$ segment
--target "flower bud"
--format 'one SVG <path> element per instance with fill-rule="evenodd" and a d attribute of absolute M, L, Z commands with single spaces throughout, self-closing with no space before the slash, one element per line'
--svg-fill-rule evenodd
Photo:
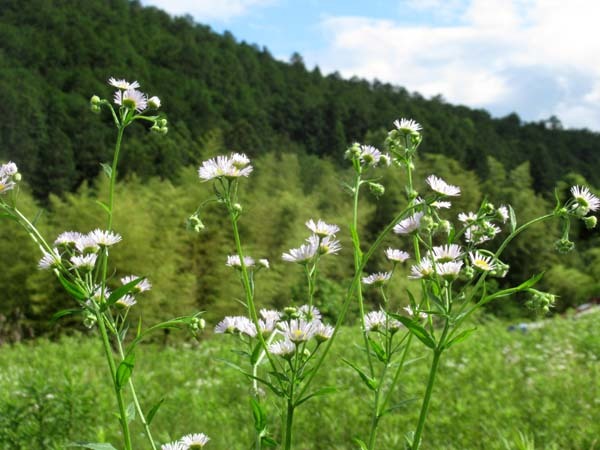
<path fill-rule="evenodd" d="M 101 100 L 98 95 L 93 95 L 90 100 L 90 104 L 93 105 L 100 105 L 101 101 Z"/>
<path fill-rule="evenodd" d="M 369 182 L 369 188 L 372 194 L 378 197 L 384 194 L 385 192 L 385 188 L 382 184 L 378 183 Z"/>
<path fill-rule="evenodd" d="M 437 224 L 431 216 L 426 215 L 421 218 L 420 224 L 420 228 L 428 232 L 432 232 L 433 230 L 437 228 Z"/>
<path fill-rule="evenodd" d="M 161 102 L 159 98 L 160 97 L 154 96 L 148 99 L 148 107 L 151 109 L 159 109 L 161 105 Z"/>
<path fill-rule="evenodd" d="M 20 182 L 22 178 L 21 174 L 17 172 L 13 176 L 13 180 L 16 182 Z"/>
<path fill-rule="evenodd" d="M 486 203 L 483 205 L 483 209 L 485 213 L 486 214 L 490 214 L 490 215 L 495 213 L 495 208 L 493 204 L 491 203 Z"/>
<path fill-rule="evenodd" d="M 449 234 L 452 228 L 452 227 L 451 223 L 447 220 L 441 220 L 438 225 L 438 230 L 446 234 Z"/>
<path fill-rule="evenodd" d="M 101 109 L 99 105 L 92 104 L 90 107 L 91 111 L 94 113 L 100 113 L 101 111 Z"/>
<path fill-rule="evenodd" d="M 358 143 L 354 143 L 346 150 L 345 155 L 346 159 L 356 159 L 360 157 L 361 153 L 360 144 Z"/>
<path fill-rule="evenodd" d="M 196 213 L 192 215 L 186 220 L 186 228 L 190 231 L 192 231 L 198 233 L 204 230 L 205 226 L 201 220 L 198 214 L 199 213 Z"/>
<path fill-rule="evenodd" d="M 95 314 L 94 314 L 90 311 L 85 311 L 84 316 L 83 323 L 86 328 L 90 329 L 96 324 L 97 320 L 97 318 Z"/>
<path fill-rule="evenodd" d="M 594 229 L 597 224 L 597 218 L 594 216 L 590 216 L 582 219 L 587 229 Z"/>
<path fill-rule="evenodd" d="M 494 266 L 494 270 L 490 271 L 490 275 L 499 278 L 504 278 L 507 274 L 509 270 L 510 266 L 500 261 L 496 261 Z"/>
<path fill-rule="evenodd" d="M 232 205 L 233 210 L 238 213 L 241 213 L 243 210 L 242 205 L 240 203 L 236 203 Z"/>
<path fill-rule="evenodd" d="M 555 250 L 559 252 L 560 253 L 567 253 L 573 250 L 575 246 L 575 244 L 567 238 L 563 238 L 555 242 Z"/>

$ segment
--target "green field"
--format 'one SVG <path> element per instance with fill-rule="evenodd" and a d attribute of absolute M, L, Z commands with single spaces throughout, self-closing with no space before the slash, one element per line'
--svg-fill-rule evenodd
<path fill-rule="evenodd" d="M 593 313 L 577 318 L 557 318 L 544 321 L 543 327 L 524 332 L 507 330 L 507 323 L 495 321 L 481 323 L 473 337 L 446 353 L 435 390 L 423 449 L 521 449 L 534 442 L 536 449 L 597 449 L 600 439 L 600 313 Z M 72 441 L 119 442 L 119 426 L 113 414 L 114 402 L 99 340 L 79 335 L 52 342 L 42 340 L 0 348 L 0 449 L 62 449 Z M 247 381 L 218 358 L 236 359 L 231 350 L 234 341 L 227 336 L 216 336 L 198 344 L 174 342 L 167 346 L 150 345 L 143 348 L 134 373 L 146 410 L 163 397 L 165 401 L 154 421 L 155 437 L 163 443 L 190 432 L 203 432 L 211 436 L 210 449 L 246 449 L 252 441 L 252 425 Z M 295 449 L 352 449 L 352 436 L 365 436 L 369 426 L 368 393 L 354 372 L 340 361 L 342 356 L 364 365 L 364 356 L 355 344 L 360 337 L 357 329 L 343 328 L 322 374 L 323 384 L 337 386 L 337 393 L 311 401 L 299 409 L 295 438 Z M 379 449 L 403 449 L 403 436 L 415 425 L 419 406 L 417 398 L 422 394 L 427 374 L 427 360 L 421 359 L 408 367 L 396 399 L 401 406 L 395 413 L 384 418 L 379 435 Z M 271 432 L 278 438 L 280 429 L 278 406 L 267 401 Z M 147 448 L 138 423 L 134 428 L 134 448 Z M 416 346 L 413 358 L 426 353 Z"/>

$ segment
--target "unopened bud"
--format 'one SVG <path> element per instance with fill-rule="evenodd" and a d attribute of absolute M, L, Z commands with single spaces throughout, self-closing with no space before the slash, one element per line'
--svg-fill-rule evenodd
<path fill-rule="evenodd" d="M 369 182 L 369 188 L 372 194 L 378 197 L 384 194 L 385 192 L 385 188 L 382 184 L 378 183 Z"/>
<path fill-rule="evenodd" d="M 149 108 L 154 109 L 159 109 L 161 105 L 161 101 L 160 101 L 159 97 L 155 96 L 152 97 L 148 99 L 148 104 Z"/>
<path fill-rule="evenodd" d="M 575 246 L 575 244 L 567 238 L 563 238 L 555 242 L 555 249 L 560 253 L 567 253 L 573 250 Z"/>
<path fill-rule="evenodd" d="M 360 144 L 358 143 L 353 143 L 346 151 L 344 156 L 348 159 L 355 159 L 360 157 L 361 153 Z"/>
<path fill-rule="evenodd" d="M 86 328 L 90 329 L 96 324 L 97 320 L 97 319 L 96 315 L 89 311 L 85 311 L 84 316 L 83 323 Z"/>
<path fill-rule="evenodd" d="M 494 214 L 495 210 L 495 208 L 493 204 L 491 203 L 487 203 L 483 205 L 483 209 L 486 215 L 487 214 Z"/>
<path fill-rule="evenodd" d="M 93 105 L 100 105 L 101 101 L 101 100 L 98 95 L 93 95 L 90 100 L 90 104 Z"/>
<path fill-rule="evenodd" d="M 232 205 L 233 210 L 238 213 L 241 213 L 243 210 L 242 205 L 238 203 L 236 203 Z"/>
<path fill-rule="evenodd" d="M 449 234 L 452 228 L 452 227 L 451 223 L 447 220 L 441 220 L 438 225 L 438 230 L 446 234 Z"/>
<path fill-rule="evenodd" d="M 195 214 L 191 215 L 186 221 L 186 228 L 190 231 L 192 231 L 198 233 L 204 230 L 205 226 L 196 212 Z"/>
<path fill-rule="evenodd" d="M 93 113 L 97 113 L 101 112 L 101 109 L 99 105 L 92 104 L 90 107 L 90 108 Z"/>
<path fill-rule="evenodd" d="M 436 227 L 437 229 L 437 224 L 431 216 L 426 215 L 421 218 L 420 224 L 420 228 L 427 231 L 428 232 L 432 232 Z"/>
<path fill-rule="evenodd" d="M 591 216 L 583 218 L 583 221 L 587 229 L 592 229 L 596 227 L 597 223 L 597 218 L 594 216 Z"/>
<path fill-rule="evenodd" d="M 18 172 L 13 175 L 13 179 L 16 183 L 17 182 L 21 181 L 22 177 L 22 175 Z"/>

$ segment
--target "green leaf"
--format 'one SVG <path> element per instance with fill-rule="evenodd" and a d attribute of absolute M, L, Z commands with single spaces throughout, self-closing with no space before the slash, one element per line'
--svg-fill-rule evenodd
<path fill-rule="evenodd" d="M 261 443 L 263 446 L 270 447 L 276 447 L 279 445 L 277 441 L 276 441 L 272 438 L 268 436 L 262 436 L 261 439 Z"/>
<path fill-rule="evenodd" d="M 105 163 L 100 163 L 101 167 L 102 167 L 103 171 L 107 177 L 108 178 L 110 179 L 112 176 L 112 168 L 109 164 Z"/>
<path fill-rule="evenodd" d="M 432 336 L 418 323 L 407 317 L 397 314 L 393 313 L 389 313 L 390 316 L 398 320 L 410 330 L 413 335 L 414 335 L 429 348 L 434 349 L 436 344 Z"/>
<path fill-rule="evenodd" d="M 388 359 L 388 358 L 385 351 L 381 345 L 377 342 L 369 337 L 368 340 L 369 343 L 378 360 L 384 363 L 387 363 Z"/>
<path fill-rule="evenodd" d="M 110 444 L 108 443 L 73 443 L 66 445 L 69 447 L 79 447 L 86 448 L 90 450 L 118 450 Z"/>
<path fill-rule="evenodd" d="M 454 345 L 463 341 L 469 337 L 477 328 L 478 327 L 475 327 L 471 329 L 464 330 L 448 342 L 446 343 L 445 348 L 447 349 Z"/>
<path fill-rule="evenodd" d="M 117 369 L 115 378 L 118 389 L 122 389 L 129 379 L 133 371 L 135 359 L 135 355 L 134 352 L 130 352 L 120 363 Z"/>
<path fill-rule="evenodd" d="M 256 431 L 260 434 L 266 427 L 266 414 L 263 407 L 255 398 L 250 398 L 250 401 L 254 418 L 254 422 Z"/>
<path fill-rule="evenodd" d="M 56 322 L 57 321 L 61 318 L 69 315 L 80 314 L 82 313 L 82 310 L 77 308 L 73 308 L 75 309 L 64 309 L 57 312 L 53 315 L 50 321 L 52 323 Z"/>
<path fill-rule="evenodd" d="M 58 278 L 60 282 L 68 293 L 77 300 L 82 301 L 87 300 L 87 295 L 80 287 L 66 279 L 62 274 L 58 273 Z"/>
<path fill-rule="evenodd" d="M 342 361 L 354 369 L 359 375 L 362 380 L 365 384 L 370 390 L 375 391 L 377 390 L 377 383 L 376 379 L 373 378 L 364 373 L 361 369 L 351 362 L 345 359 L 342 359 Z"/>
<path fill-rule="evenodd" d="M 135 420 L 136 414 L 135 404 L 133 402 L 129 404 L 127 408 L 126 413 L 127 422 L 129 423 L 134 420 Z"/>
<path fill-rule="evenodd" d="M 118 288 L 112 292 L 107 300 L 107 304 L 108 306 L 112 305 L 127 294 L 132 291 L 132 289 L 144 279 L 144 277 L 139 277 L 130 282 Z"/>
<path fill-rule="evenodd" d="M 510 223 L 510 227 L 511 233 L 514 232 L 517 226 L 517 221 L 516 216 L 514 210 L 511 205 L 508 205 L 509 215 Z"/>
<path fill-rule="evenodd" d="M 163 397 L 159 402 L 154 405 L 149 411 L 146 416 L 146 421 L 148 425 L 150 425 L 154 417 L 164 401 Z"/>
<path fill-rule="evenodd" d="M 535 285 L 535 284 L 541 280 L 544 274 L 544 272 L 538 274 L 533 276 L 515 288 L 520 291 L 528 289 Z"/>
<path fill-rule="evenodd" d="M 95 203 L 99 205 L 105 212 L 109 214 L 111 213 L 110 208 L 106 204 L 99 200 L 96 200 Z"/>
<path fill-rule="evenodd" d="M 357 444 L 359 445 L 360 450 L 369 450 L 367 445 L 365 442 L 358 438 L 353 438 L 353 441 Z"/>
<path fill-rule="evenodd" d="M 314 397 L 320 396 L 327 395 L 337 392 L 337 388 L 332 386 L 328 387 L 326 387 L 319 389 L 296 402 L 295 406 L 298 406 L 310 399 Z"/>

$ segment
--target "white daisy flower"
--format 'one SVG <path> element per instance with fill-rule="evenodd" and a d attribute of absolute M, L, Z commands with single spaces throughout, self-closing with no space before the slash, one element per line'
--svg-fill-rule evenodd
<path fill-rule="evenodd" d="M 435 270 L 437 274 L 445 278 L 452 279 L 456 278 L 458 276 L 463 265 L 463 261 L 449 261 L 451 262 L 437 263 L 435 265 Z"/>
<path fill-rule="evenodd" d="M 131 89 L 135 89 L 140 87 L 139 82 L 135 81 L 131 83 L 123 79 L 116 79 L 112 77 L 108 79 L 108 84 L 121 90 L 125 91 Z"/>
<path fill-rule="evenodd" d="M 497 212 L 501 219 L 503 223 L 506 223 L 509 218 L 509 211 L 507 207 L 508 206 L 503 205 L 497 208 Z"/>
<path fill-rule="evenodd" d="M 304 224 L 312 231 L 315 235 L 323 237 L 332 236 L 336 234 L 340 229 L 338 225 L 332 224 L 328 224 L 320 219 L 315 223 L 313 219 L 311 219 Z"/>
<path fill-rule="evenodd" d="M 268 351 L 272 354 L 284 357 L 293 354 L 296 350 L 296 346 L 293 342 L 287 339 L 273 343 L 268 346 Z"/>
<path fill-rule="evenodd" d="M 250 319 L 246 317 L 242 316 L 228 316 L 223 319 L 215 328 L 215 333 L 225 333 L 232 334 L 238 332 L 245 334 L 251 337 L 255 337 L 257 333 L 256 328 Z"/>
<path fill-rule="evenodd" d="M 388 155 L 384 154 L 376 148 L 372 146 L 368 145 L 361 145 L 359 158 L 364 165 L 368 166 L 370 165 L 374 167 L 378 166 L 380 163 L 389 166 L 391 163 L 391 159 Z"/>
<path fill-rule="evenodd" d="M 8 191 L 13 189 L 15 186 L 17 184 L 8 177 L 3 177 L 5 176 L 1 177 L 0 178 L 0 194 Z"/>
<path fill-rule="evenodd" d="M 318 321 L 322 319 L 322 315 L 318 308 L 306 304 L 301 306 L 297 310 L 297 312 L 302 319 L 309 321 L 314 321 L 312 320 Z"/>
<path fill-rule="evenodd" d="M 399 262 L 401 263 L 405 261 L 410 258 L 410 256 L 407 252 L 397 249 L 389 248 L 385 250 L 385 254 L 388 260 L 392 261 L 393 262 Z"/>
<path fill-rule="evenodd" d="M 397 234 L 408 234 L 418 229 L 420 224 L 421 219 L 425 213 L 417 212 L 411 216 L 404 219 L 394 226 L 393 231 Z"/>
<path fill-rule="evenodd" d="M 301 319 L 293 319 L 288 322 L 281 322 L 278 326 L 286 338 L 296 344 L 310 340 L 314 335 L 316 331 L 315 321 L 308 321 Z"/>
<path fill-rule="evenodd" d="M 111 246 L 121 241 L 122 237 L 118 234 L 111 231 L 107 231 L 98 229 L 95 229 L 87 235 L 97 245 L 101 247 L 106 247 Z"/>
<path fill-rule="evenodd" d="M 462 254 L 462 249 L 459 245 L 453 244 L 448 244 L 450 245 L 435 246 L 429 253 L 433 260 L 440 263 L 452 261 L 458 259 Z"/>
<path fill-rule="evenodd" d="M 0 178 L 8 178 L 12 177 L 18 173 L 18 169 L 16 164 L 13 162 L 8 161 L 10 162 L 0 165 Z"/>
<path fill-rule="evenodd" d="M 115 306 L 116 305 L 122 309 L 127 309 L 133 306 L 137 303 L 135 298 L 131 295 L 127 294 L 125 295 L 115 302 Z"/>
<path fill-rule="evenodd" d="M 381 311 L 374 311 L 370 312 L 364 316 L 364 324 L 366 331 L 377 331 L 385 329 L 386 320 L 387 316 L 384 312 L 380 310 Z"/>
<path fill-rule="evenodd" d="M 299 248 L 291 249 L 286 253 L 281 254 L 284 261 L 291 262 L 304 263 L 314 258 L 316 254 L 319 249 L 318 237 L 316 240 L 308 240 L 308 243 L 301 245 Z"/>
<path fill-rule="evenodd" d="M 278 311 L 274 310 L 268 310 L 264 308 L 260 310 L 260 314 L 263 319 L 267 321 L 271 321 L 276 322 L 280 320 L 282 314 Z"/>
<path fill-rule="evenodd" d="M 431 206 L 437 209 L 449 209 L 451 206 L 451 202 L 447 201 L 435 201 L 431 203 Z"/>
<path fill-rule="evenodd" d="M 182 437 L 180 441 L 183 446 L 185 450 L 199 450 L 203 448 L 207 444 L 210 439 L 208 436 L 203 433 L 197 434 L 190 434 Z"/>
<path fill-rule="evenodd" d="M 81 233 L 72 231 L 65 231 L 58 236 L 54 242 L 54 245 L 58 246 L 61 245 L 69 246 L 70 245 L 75 245 L 85 236 Z"/>
<path fill-rule="evenodd" d="M 71 257 L 70 260 L 74 267 L 80 269 L 91 271 L 95 266 L 97 258 L 97 254 L 90 253 L 92 254 L 81 255 L 81 256 L 76 255 Z"/>
<path fill-rule="evenodd" d="M 370 285 L 379 285 L 383 284 L 388 281 L 391 277 L 391 272 L 380 272 L 378 273 L 374 273 L 362 278 L 363 284 Z"/>
<path fill-rule="evenodd" d="M 142 112 L 147 108 L 148 104 L 147 98 L 145 94 L 135 89 L 129 89 L 125 91 L 120 90 L 115 92 L 114 97 L 114 103 L 120 106 L 123 106 L 135 111 Z"/>
<path fill-rule="evenodd" d="M 488 272 L 493 270 L 497 267 L 493 261 L 491 256 L 486 256 L 477 251 L 469 253 L 469 258 L 473 267 L 475 267 L 480 270 Z"/>
<path fill-rule="evenodd" d="M 61 265 L 61 254 L 57 248 L 53 248 L 51 253 L 44 251 L 43 256 L 38 263 L 38 268 L 43 270 L 56 268 Z"/>
<path fill-rule="evenodd" d="M 169 443 L 168 443 L 161 446 L 161 450 L 186 450 L 182 443 L 178 441 L 175 442 Z"/>
<path fill-rule="evenodd" d="M 110 297 L 111 291 L 105 287 L 104 291 L 104 295 L 102 295 L 102 287 L 99 285 L 97 285 L 94 290 L 90 299 L 99 304 L 105 303 L 103 302 Z"/>
<path fill-rule="evenodd" d="M 334 236 L 327 236 L 320 240 L 319 247 L 319 252 L 321 255 L 332 254 L 337 254 L 341 249 L 341 245 L 339 241 L 334 238 Z M 313 238 L 317 238 L 318 241 L 318 236 L 313 236 Z"/>
<path fill-rule="evenodd" d="M 323 322 L 318 322 L 316 326 L 315 334 L 314 336 L 318 342 L 323 342 L 330 339 L 333 336 L 334 328 L 333 326 L 326 324 L 321 323 Z"/>
<path fill-rule="evenodd" d="M 258 260 L 258 265 L 264 267 L 262 268 L 269 269 L 270 267 L 270 265 L 268 259 L 263 258 Z"/>
<path fill-rule="evenodd" d="M 463 224 L 468 225 L 476 223 L 478 218 L 476 213 L 471 212 L 467 212 L 469 213 L 459 213 L 458 216 L 458 220 L 463 223 Z"/>
<path fill-rule="evenodd" d="M 249 165 L 250 161 L 245 154 L 235 153 L 229 156 L 218 156 L 203 162 L 198 170 L 198 174 L 201 179 L 205 181 L 208 181 L 212 179 L 224 177 L 229 178 L 248 177 L 253 170 L 253 166 Z"/>
<path fill-rule="evenodd" d="M 237 255 L 231 255 L 227 256 L 227 260 L 226 265 L 230 267 L 239 268 L 241 268 L 241 261 L 240 256 L 236 254 Z M 252 257 L 248 256 L 244 256 L 243 260 L 244 264 L 247 268 L 251 268 L 255 265 L 255 261 Z"/>
<path fill-rule="evenodd" d="M 428 258 L 423 258 L 420 263 L 411 267 L 411 272 L 408 278 L 411 279 L 417 279 L 426 278 L 434 274 L 434 270 L 432 262 Z"/>
<path fill-rule="evenodd" d="M 138 282 L 132 290 L 132 292 L 137 293 L 148 291 L 152 288 L 152 283 L 146 278 L 144 278 Z M 123 285 L 125 285 L 141 277 L 133 275 L 129 275 L 121 278 L 120 280 Z"/>
<path fill-rule="evenodd" d="M 572 186 L 570 191 L 574 199 L 579 206 L 582 210 L 583 214 L 587 214 L 587 212 L 592 211 L 596 211 L 600 206 L 600 199 L 589 191 L 588 187 L 584 186 Z"/>
<path fill-rule="evenodd" d="M 444 180 L 434 175 L 430 175 L 426 180 L 426 183 L 430 186 L 432 190 L 443 195 L 450 196 L 456 196 L 460 195 L 460 188 L 456 186 L 447 184 Z"/>
<path fill-rule="evenodd" d="M 83 254 L 90 253 L 94 253 L 98 252 L 100 248 L 96 242 L 94 238 L 88 234 L 86 235 L 81 235 L 75 242 L 75 246 L 78 251 Z"/>
<path fill-rule="evenodd" d="M 219 322 L 216 326 L 214 332 L 221 334 L 233 334 L 237 329 L 237 316 L 227 316 Z"/>
<path fill-rule="evenodd" d="M 418 134 L 422 128 L 420 124 L 415 121 L 411 119 L 402 118 L 393 122 L 394 126 L 400 131 L 405 133 L 414 134 Z"/>

